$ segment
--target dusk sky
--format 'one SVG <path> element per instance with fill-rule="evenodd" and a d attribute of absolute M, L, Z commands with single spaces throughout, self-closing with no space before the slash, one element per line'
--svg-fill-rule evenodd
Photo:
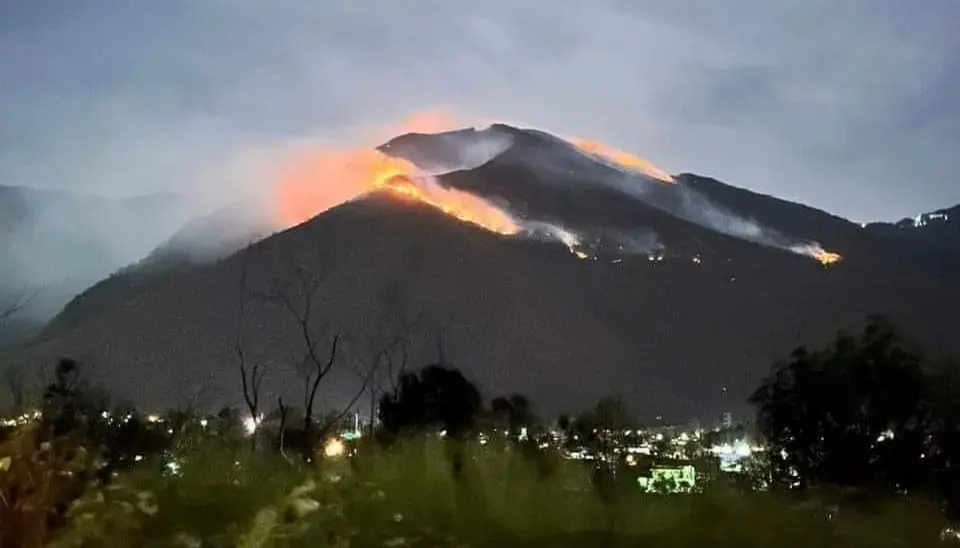
<path fill-rule="evenodd" d="M 893 219 L 960 203 L 960 2 L 953 0 L 723 0 L 618 1 L 504 0 L 457 2 L 446 0 L 166 0 L 149 2 L 0 0 L 0 184 L 66 188 L 118 196 L 165 191 L 220 196 L 244 185 L 269 183 L 269 173 L 252 168 L 289 144 L 308 139 L 335 139 L 354 126 L 392 121 L 414 110 L 435 107 L 603 140 L 647 158 L 670 172 L 695 172 L 754 190 L 804 202 L 856 220 Z"/>

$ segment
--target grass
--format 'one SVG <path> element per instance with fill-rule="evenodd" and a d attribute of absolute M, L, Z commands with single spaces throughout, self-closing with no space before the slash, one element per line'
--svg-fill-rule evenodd
<path fill-rule="evenodd" d="M 90 489 L 68 509 L 66 525 L 57 530 L 50 547 L 230 547 L 247 548 L 280 546 L 395 547 L 502 547 L 507 546 L 552 547 L 644 546 L 654 547 L 885 546 L 919 547 L 936 545 L 942 525 L 936 511 L 922 504 L 898 502 L 857 509 L 845 508 L 829 520 L 821 505 L 801 502 L 771 494 L 736 494 L 721 488 L 690 496 L 645 496 L 629 488 L 605 505 L 591 482 L 590 470 L 581 463 L 557 460 L 553 474 L 546 477 L 514 448 L 472 445 L 467 448 L 463 479 L 454 479 L 443 442 L 420 440 L 385 449 L 361 445 L 353 458 L 321 461 L 311 468 L 296 466 L 273 454 L 253 454 L 246 448 L 205 441 L 180 448 L 177 475 L 163 462 L 144 462 L 135 470 L 122 474 L 106 488 Z"/>

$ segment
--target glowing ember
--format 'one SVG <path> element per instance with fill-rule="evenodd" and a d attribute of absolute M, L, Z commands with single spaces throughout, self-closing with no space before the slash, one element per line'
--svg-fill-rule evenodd
<path fill-rule="evenodd" d="M 519 228 L 516 222 L 506 213 L 481 198 L 465 192 L 441 187 L 422 178 L 419 186 L 414 178 L 402 175 L 390 178 L 378 184 L 378 187 L 404 197 L 420 201 L 462 221 L 474 224 L 496 233 L 510 235 L 518 233 Z"/>
<path fill-rule="evenodd" d="M 842 256 L 836 253 L 831 252 L 821 249 L 816 252 L 815 257 L 821 264 L 825 265 L 830 265 L 838 262 L 842 260 Z"/>
<path fill-rule="evenodd" d="M 597 156 L 625 168 L 641 172 L 645 175 L 667 183 L 675 183 L 673 177 L 647 160 L 638 157 L 630 153 L 602 143 L 598 141 L 585 139 L 577 137 L 572 137 L 567 140 L 581 151 Z"/>
<path fill-rule="evenodd" d="M 792 246 L 788 249 L 795 253 L 813 258 L 825 266 L 829 266 L 841 261 L 844 258 L 839 254 L 825 250 L 820 244 L 815 242 Z"/>

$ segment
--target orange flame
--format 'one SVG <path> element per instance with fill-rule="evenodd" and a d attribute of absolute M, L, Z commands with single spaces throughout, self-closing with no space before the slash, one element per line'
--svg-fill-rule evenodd
<path fill-rule="evenodd" d="M 410 162 L 384 154 L 375 148 L 320 147 L 292 163 L 282 175 L 277 191 L 277 214 L 283 227 L 299 224 L 335 206 L 377 190 L 386 190 L 397 196 L 418 200 L 463 221 L 472 223 L 499 234 L 514 234 L 520 231 L 518 224 L 508 213 L 485 200 L 467 192 L 443 188 L 424 175 Z M 382 142 L 403 133 L 437 133 L 490 120 L 476 117 L 466 118 L 451 111 L 434 109 L 412 113 L 397 123 L 379 127 L 360 127 L 364 142 Z M 626 152 L 592 140 L 572 138 L 571 143 L 579 149 L 666 182 L 674 182 L 672 177 L 649 162 Z"/>
<path fill-rule="evenodd" d="M 444 188 L 430 182 L 429 178 L 420 176 L 417 169 L 410 161 L 389 156 L 373 148 L 367 149 L 324 149 L 296 163 L 289 169 L 280 182 L 277 205 L 280 221 L 285 227 L 299 224 L 335 206 L 374 191 L 384 190 L 405 198 L 418 200 L 460 220 L 471 223 L 500 234 L 515 234 L 520 230 L 509 214 L 483 199 L 465 192 Z"/>
<path fill-rule="evenodd" d="M 457 190 L 444 188 L 437 185 L 421 186 L 404 174 L 387 179 L 377 186 L 398 195 L 417 200 L 434 207 L 462 221 L 474 224 L 496 233 L 510 235 L 518 233 L 520 229 L 516 222 L 506 213 L 478 196 Z"/>
<path fill-rule="evenodd" d="M 567 140 L 580 150 L 587 153 L 595 155 L 626 168 L 636 170 L 648 176 L 667 183 L 675 183 L 674 178 L 668 173 L 647 160 L 638 157 L 630 153 L 594 140 L 590 140 L 577 137 L 571 137 Z"/>
<path fill-rule="evenodd" d="M 842 255 L 821 249 L 815 253 L 815 259 L 825 266 L 828 266 L 836 263 L 842 260 Z"/>

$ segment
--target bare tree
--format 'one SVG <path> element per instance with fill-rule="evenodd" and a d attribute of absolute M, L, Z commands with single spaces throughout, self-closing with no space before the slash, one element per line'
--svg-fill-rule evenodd
<path fill-rule="evenodd" d="M 423 317 L 423 310 L 411 314 L 406 306 L 399 284 L 395 282 L 388 285 L 379 295 L 379 301 L 384 311 L 379 323 L 369 330 L 361 350 L 363 356 L 360 360 L 360 369 L 358 373 L 367 380 L 366 388 L 369 401 L 370 432 L 373 433 L 375 427 L 378 402 L 384 393 L 397 390 L 400 377 L 407 371 L 412 344 L 412 333 Z"/>
<path fill-rule="evenodd" d="M 23 291 L 6 304 L 0 304 L 0 331 L 4 328 L 7 322 L 17 314 L 23 311 L 37 296 L 40 292 L 40 288 L 32 292 Z"/>
<path fill-rule="evenodd" d="M 287 421 L 289 408 L 285 405 L 282 397 L 278 397 L 278 407 L 280 414 L 280 419 L 278 441 L 279 453 L 286 459 L 287 457 L 285 450 L 285 440 Z"/>
<path fill-rule="evenodd" d="M 303 267 L 295 267 L 292 282 L 276 287 L 267 295 L 268 299 L 279 303 L 294 321 L 299 341 L 300 350 L 293 362 L 303 381 L 303 433 L 306 441 L 304 451 L 310 451 L 315 440 L 324 436 L 336 422 L 342 420 L 363 394 L 372 375 L 365 375 L 360 388 L 349 403 L 338 413 L 331 414 L 318 424 L 314 417 L 317 397 L 321 385 L 339 361 L 343 336 L 341 332 L 334 332 L 332 338 L 323 337 L 323 330 L 315 325 L 320 318 L 316 315 L 320 290 L 325 280 L 321 277 L 313 277 Z"/>
<path fill-rule="evenodd" d="M 244 324 L 246 319 L 248 304 L 251 296 L 247 288 L 246 269 L 244 265 L 239 284 L 238 293 L 238 318 L 235 333 L 235 349 L 241 381 L 242 394 L 251 419 L 256 424 L 259 419 L 261 387 L 267 371 L 265 364 L 258 362 L 250 364 L 244 345 Z M 252 436 L 251 445 L 256 446 L 256 436 Z"/>
<path fill-rule="evenodd" d="M 318 335 L 315 331 L 315 310 L 320 289 L 323 282 L 323 278 L 312 278 L 304 268 L 298 267 L 294 269 L 294 282 L 275 288 L 267 295 L 268 299 L 279 302 L 295 323 L 301 349 L 299 356 L 295 361 L 297 370 L 301 373 L 304 383 L 303 399 L 304 417 L 304 429 L 309 435 L 314 432 L 314 411 L 316 398 L 320 385 L 336 364 L 340 352 L 341 333 L 335 332 L 327 348 L 321 348 L 328 344 L 324 337 Z"/>

